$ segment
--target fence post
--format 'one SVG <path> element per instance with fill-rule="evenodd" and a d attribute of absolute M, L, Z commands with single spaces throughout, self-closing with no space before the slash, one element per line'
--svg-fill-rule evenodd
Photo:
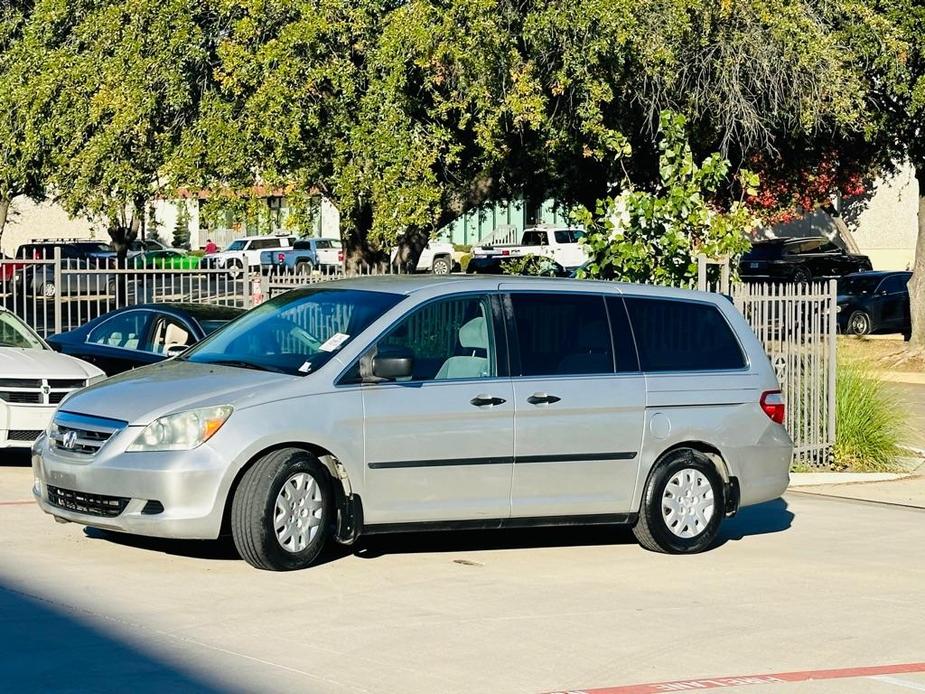
<path fill-rule="evenodd" d="M 55 334 L 62 333 L 62 311 L 61 298 L 63 293 L 62 280 L 62 247 L 57 244 L 54 248 L 54 278 L 53 282 L 55 290 L 54 297 L 54 324 Z"/>
<path fill-rule="evenodd" d="M 707 259 L 704 254 L 697 255 L 698 289 L 700 291 L 707 291 Z"/>
<path fill-rule="evenodd" d="M 837 323 L 836 311 L 837 307 L 837 280 L 831 279 L 828 284 L 827 314 L 829 331 L 827 348 L 829 353 L 827 380 L 827 416 L 827 442 L 834 446 L 836 431 L 836 397 Z"/>

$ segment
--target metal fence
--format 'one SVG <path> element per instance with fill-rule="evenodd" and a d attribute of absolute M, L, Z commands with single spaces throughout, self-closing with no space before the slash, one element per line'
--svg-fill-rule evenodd
<path fill-rule="evenodd" d="M 51 259 L 0 260 L 0 299 L 5 307 L 20 316 L 41 335 L 46 336 L 76 328 L 104 313 L 127 306 L 151 303 L 205 303 L 249 308 L 254 302 L 254 279 L 245 275 L 233 276 L 225 270 L 177 269 L 164 266 L 160 267 L 116 268 L 114 260 L 107 258 L 87 260 L 62 258 L 59 247 Z"/>
<path fill-rule="evenodd" d="M 775 370 L 786 404 L 786 426 L 795 444 L 794 461 L 809 467 L 827 467 L 830 463 L 835 440 L 836 421 L 835 416 L 836 342 L 836 282 L 832 281 L 809 284 L 770 284 L 738 283 L 731 286 L 733 302 L 749 323 L 768 355 Z"/>

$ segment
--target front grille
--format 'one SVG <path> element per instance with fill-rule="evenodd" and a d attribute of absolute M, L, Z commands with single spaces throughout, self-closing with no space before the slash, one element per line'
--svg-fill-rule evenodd
<path fill-rule="evenodd" d="M 57 449 L 69 453 L 83 455 L 95 455 L 112 436 L 123 429 L 128 423 L 122 421 L 77 414 L 63 411 L 59 411 L 55 416 L 49 437 L 52 446 Z"/>
<path fill-rule="evenodd" d="M 126 497 L 119 497 L 91 494 L 49 486 L 47 490 L 49 503 L 60 508 L 84 514 L 105 517 L 116 517 L 123 512 L 130 499 Z"/>
<path fill-rule="evenodd" d="M 42 434 L 41 430 L 9 430 L 7 437 L 8 441 L 34 442 Z"/>
<path fill-rule="evenodd" d="M 0 387 L 5 388 L 40 388 L 43 384 L 42 380 L 9 378 L 7 379 L 0 379 Z"/>
<path fill-rule="evenodd" d="M 84 387 L 87 382 L 83 379 L 49 379 L 45 380 L 25 379 L 0 379 L 0 400 L 13 404 L 30 405 L 56 405 L 61 403 L 67 394 Z"/>
<path fill-rule="evenodd" d="M 48 379 L 48 385 L 53 389 L 76 389 L 84 387 L 87 382 L 83 379 Z"/>
<path fill-rule="evenodd" d="M 6 391 L 0 393 L 0 400 L 14 404 L 43 404 L 43 394 L 40 392 L 28 392 Z"/>

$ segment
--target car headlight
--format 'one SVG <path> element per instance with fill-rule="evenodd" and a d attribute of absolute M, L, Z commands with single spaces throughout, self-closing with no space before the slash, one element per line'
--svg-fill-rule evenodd
<path fill-rule="evenodd" d="M 836 313 L 840 313 L 841 312 L 843 307 L 840 305 L 839 304 L 836 308 Z"/>
<path fill-rule="evenodd" d="M 234 409 L 229 406 L 219 406 L 192 410 L 176 413 L 159 418 L 149 424 L 128 448 L 128 452 L 143 452 L 181 450 L 191 450 L 206 442 L 221 428 Z"/>

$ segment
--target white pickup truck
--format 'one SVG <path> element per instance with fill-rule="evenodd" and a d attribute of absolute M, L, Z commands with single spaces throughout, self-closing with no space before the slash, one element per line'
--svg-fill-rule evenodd
<path fill-rule="evenodd" d="M 501 271 L 501 267 L 505 261 L 530 256 L 539 256 L 552 259 L 565 273 L 582 265 L 587 259 L 584 249 L 578 242 L 583 231 L 579 229 L 550 226 L 538 226 L 525 229 L 522 233 L 519 243 L 488 244 L 472 248 L 472 257 L 467 268 L 467 272 L 482 273 L 495 273 Z"/>
<path fill-rule="evenodd" d="M 422 251 L 416 266 L 415 272 L 430 272 L 437 275 L 446 275 L 451 274 L 455 267 L 453 246 L 450 242 L 431 241 Z M 393 263 L 399 249 L 393 248 L 391 252 L 391 259 Z"/>
<path fill-rule="evenodd" d="M 261 252 L 266 250 L 283 251 L 291 249 L 295 238 L 291 236 L 260 235 L 244 237 L 234 240 L 225 250 L 205 256 L 199 266 L 208 269 L 226 269 L 233 277 L 245 271 L 258 271 L 261 266 Z"/>

